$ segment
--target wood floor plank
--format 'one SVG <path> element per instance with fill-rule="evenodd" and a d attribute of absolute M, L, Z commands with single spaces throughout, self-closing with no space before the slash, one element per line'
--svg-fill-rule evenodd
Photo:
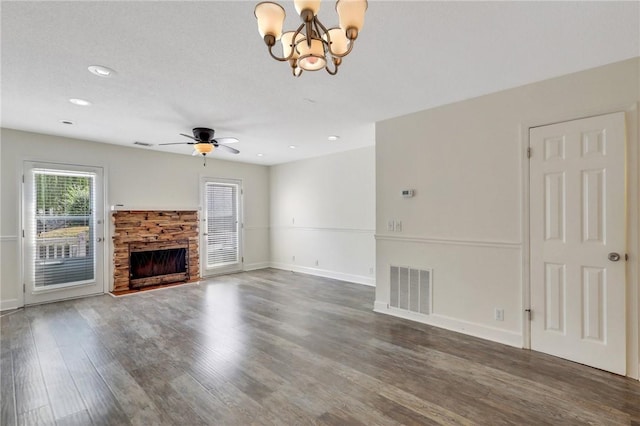
<path fill-rule="evenodd" d="M 46 349 L 38 351 L 38 356 L 49 400 L 55 419 L 58 420 L 86 409 L 69 371 L 63 359 L 58 347 L 51 347 L 47 346 Z"/>
<path fill-rule="evenodd" d="M 17 425 L 17 412 L 15 396 L 15 386 L 12 353 L 10 350 L 0 351 L 0 424 L 9 426 L 10 425 Z"/>
<path fill-rule="evenodd" d="M 56 425 L 51 407 L 49 405 L 45 405 L 35 409 L 21 413 L 19 414 L 18 421 L 18 425 L 30 426 L 33 425 L 43 426 Z"/>
<path fill-rule="evenodd" d="M 158 425 L 163 424 L 159 411 L 144 389 L 135 380 L 123 366 L 123 365 L 117 362 L 107 364 L 97 367 L 98 372 L 109 388 L 111 392 L 116 398 L 119 405 L 127 416 L 132 425 Z"/>
<path fill-rule="evenodd" d="M 640 424 L 640 382 L 542 354 L 518 349 L 405 320 L 373 313 L 374 289 L 341 281 L 270 269 L 215 277 L 195 284 L 115 298 L 106 295 L 31 307 L 0 318 L 0 424 L 214 425 L 329 425 L 532 424 Z"/>
<path fill-rule="evenodd" d="M 94 424 L 87 410 L 82 410 L 69 415 L 60 419 L 56 420 L 56 424 L 60 425 L 69 426 L 89 426 Z M 111 424 L 116 424 L 115 422 Z"/>
<path fill-rule="evenodd" d="M 17 413 L 21 414 L 41 408 L 41 407 L 49 405 L 49 401 L 46 388 L 43 380 L 38 380 L 34 381 L 28 380 L 15 380 L 15 397 L 17 409 Z M 5 386 L 3 382 L 1 386 Z"/>
<path fill-rule="evenodd" d="M 72 346 L 70 347 L 62 347 L 61 351 L 64 361 L 68 368 L 82 400 L 87 409 L 85 411 L 93 423 L 101 425 L 125 425 L 129 424 L 129 420 L 112 393 L 81 346 Z"/>
<path fill-rule="evenodd" d="M 146 366 L 135 370 L 131 372 L 136 381 L 144 388 L 149 397 L 160 411 L 160 415 L 165 423 L 177 425 L 181 424 L 197 426 L 211 424 L 207 420 L 199 416 L 190 406 L 187 400 L 188 394 L 181 394 L 170 384 L 177 378 L 184 374 L 184 370 L 172 364 L 163 364 L 150 364 Z"/>

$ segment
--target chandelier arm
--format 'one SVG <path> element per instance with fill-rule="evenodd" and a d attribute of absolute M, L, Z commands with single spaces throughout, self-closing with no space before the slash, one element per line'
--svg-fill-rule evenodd
<path fill-rule="evenodd" d="M 327 30 L 324 26 L 319 20 L 320 19 L 315 18 L 313 22 L 315 29 L 316 35 L 317 33 L 318 38 L 322 40 L 322 34 L 327 32 Z"/>
<path fill-rule="evenodd" d="M 330 61 L 327 61 L 327 63 L 325 66 L 325 70 L 331 75 L 336 75 L 338 71 L 338 63 L 334 62 L 336 61 L 332 61 L 334 64 L 334 68 L 332 71 L 329 67 L 328 62 Z"/>
<path fill-rule="evenodd" d="M 282 58 L 275 55 L 272 50 L 273 46 L 268 46 L 268 51 L 271 57 L 276 60 L 279 61 L 284 62 L 288 60 L 288 58 Z"/>
<path fill-rule="evenodd" d="M 316 31 L 319 36 L 320 40 L 322 41 L 323 45 L 326 45 L 325 54 L 326 56 L 326 50 L 330 53 L 332 53 L 330 48 L 331 44 L 331 40 L 329 32 L 325 26 L 317 19 L 315 19 L 316 27 Z M 321 34 L 327 37 L 326 41 L 321 35 L 319 34 Z"/>
<path fill-rule="evenodd" d="M 292 37 L 292 41 L 293 45 L 291 46 L 291 50 L 290 54 L 286 57 L 279 57 L 274 54 L 272 50 L 273 46 L 274 45 L 268 45 L 268 50 L 271 57 L 276 60 L 282 62 L 292 60 L 295 52 L 295 40 L 297 36 L 298 36 L 305 25 L 305 23 L 302 23 L 295 32 Z"/>
<path fill-rule="evenodd" d="M 313 22 L 317 20 L 314 18 L 313 20 L 305 23 L 306 27 L 306 40 L 308 48 L 311 48 L 311 44 L 313 32 Z"/>
<path fill-rule="evenodd" d="M 354 44 L 354 40 L 350 40 L 349 46 L 346 52 L 342 54 L 338 54 L 333 52 L 331 49 L 331 45 L 329 43 L 329 51 L 333 58 L 342 58 L 346 56 L 352 51 Z"/>
<path fill-rule="evenodd" d="M 329 40 L 331 40 L 330 39 L 327 28 L 317 19 L 316 18 L 316 23 L 320 28 L 321 29 L 323 34 L 326 34 Z M 318 31 L 318 34 L 320 34 L 320 31 Z"/>

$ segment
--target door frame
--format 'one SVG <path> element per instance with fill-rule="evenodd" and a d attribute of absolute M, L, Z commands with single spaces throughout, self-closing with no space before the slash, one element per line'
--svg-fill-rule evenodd
<path fill-rule="evenodd" d="M 96 220 L 102 220 L 103 224 L 102 283 L 102 287 L 101 292 L 95 294 L 107 294 L 111 285 L 110 277 L 112 276 L 112 266 L 109 261 L 112 255 L 111 234 L 111 224 L 108 220 L 108 204 L 107 200 L 108 188 L 108 172 L 106 167 L 102 165 L 95 165 L 71 163 L 65 163 L 38 158 L 28 157 L 19 158 L 20 167 L 16 167 L 17 175 L 16 177 L 18 200 L 17 206 L 18 222 L 17 236 L 18 234 L 17 255 L 19 269 L 18 274 L 19 280 L 17 284 L 19 297 L 17 307 L 24 307 L 26 302 L 26 278 L 25 265 L 26 257 L 24 253 L 25 249 L 25 239 L 24 235 L 25 225 L 25 186 L 24 178 L 26 171 L 26 163 L 38 163 L 55 167 L 97 168 L 102 170 L 102 183 L 100 189 L 102 192 L 101 200 L 102 204 L 102 211 L 96 211 Z M 55 301 L 69 300 L 78 298 L 89 297 L 84 295 L 64 298 Z M 56 301 L 35 303 L 31 306 L 48 303 L 53 303 Z"/>
<path fill-rule="evenodd" d="M 201 175 L 199 189 L 200 206 L 199 210 L 201 214 L 199 221 L 202 226 L 199 227 L 199 241 L 200 273 L 201 278 L 209 277 L 244 271 L 244 181 L 239 178 L 220 178 Z M 238 201 L 238 223 L 239 235 L 238 239 L 240 260 L 239 258 L 238 266 L 221 267 L 212 272 L 206 273 L 206 245 L 204 242 L 204 225 L 206 222 L 206 210 L 205 189 L 206 183 L 220 183 L 237 184 L 239 188 Z"/>
<path fill-rule="evenodd" d="M 527 311 L 531 306 L 530 255 L 530 162 L 527 154 L 530 147 L 530 129 L 538 127 L 614 113 L 621 112 L 625 113 L 626 125 L 626 147 L 625 180 L 627 184 L 626 207 L 626 218 L 627 252 L 631 256 L 626 265 L 626 286 L 627 366 L 627 376 L 640 380 L 640 260 L 632 255 L 640 256 L 640 237 L 634 237 L 630 231 L 634 227 L 640 228 L 640 199 L 633 199 L 632 190 L 640 191 L 640 175 L 638 169 L 640 165 L 640 145 L 634 151 L 631 141 L 637 140 L 640 132 L 640 103 L 613 106 L 609 108 L 590 110 L 576 113 L 556 114 L 546 117 L 522 121 L 519 126 L 520 138 L 521 180 L 521 233 L 522 239 L 521 280 L 522 284 L 521 305 L 522 347 L 531 351 L 531 323 Z M 636 225 L 630 223 L 634 216 L 631 212 L 635 212 Z"/>

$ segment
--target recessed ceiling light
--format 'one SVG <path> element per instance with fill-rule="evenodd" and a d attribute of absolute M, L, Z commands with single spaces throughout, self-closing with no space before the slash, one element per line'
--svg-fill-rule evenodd
<path fill-rule="evenodd" d="M 91 104 L 92 103 L 88 101 L 83 99 L 76 98 L 72 98 L 68 100 L 73 104 L 80 106 L 90 106 Z"/>
<path fill-rule="evenodd" d="M 111 77 L 115 75 L 115 71 L 107 67 L 102 66 L 98 65 L 93 65 L 88 67 L 88 70 L 93 74 L 97 76 L 106 78 Z"/>
<path fill-rule="evenodd" d="M 60 120 L 60 123 L 68 125 L 74 125 L 75 123 L 73 121 L 69 120 Z"/>
<path fill-rule="evenodd" d="M 289 147 L 290 149 L 294 149 L 297 147 L 294 145 L 290 145 Z"/>
<path fill-rule="evenodd" d="M 328 137 L 328 140 L 331 141 L 337 141 L 340 137 L 336 135 L 332 135 Z"/>
<path fill-rule="evenodd" d="M 257 154 L 258 157 L 261 157 L 265 154 L 260 153 Z"/>

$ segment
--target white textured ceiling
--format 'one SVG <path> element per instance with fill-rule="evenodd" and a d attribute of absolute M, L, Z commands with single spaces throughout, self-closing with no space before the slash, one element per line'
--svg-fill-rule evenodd
<path fill-rule="evenodd" d="M 345 60 L 337 76 L 331 77 L 323 71 L 292 78 L 288 64 L 271 60 L 257 31 L 253 10 L 257 2 L 237 1 L 172 2 L 136 1 L 2 2 L 2 69 L 2 127 L 130 146 L 135 140 L 154 144 L 184 140 L 177 133 L 190 133 L 191 127 L 214 127 L 217 135 L 238 137 L 239 156 L 217 151 L 213 155 L 223 159 L 263 164 L 276 164 L 375 144 L 374 127 L 376 121 L 605 64 L 640 55 L 640 2 L 418 2 L 370 0 L 364 27 L 351 54 Z M 333 2 L 324 1 L 319 15 L 326 27 L 337 25 Z M 88 65 L 105 65 L 117 70 L 117 76 L 108 80 L 88 73 Z M 294 29 L 299 21 L 291 2 L 281 2 L 287 10 L 286 29 Z M 189 146 L 153 147 L 147 149 L 190 154 Z M 80 108 L 67 102 L 73 97 L 89 99 L 94 105 Z M 337 142 L 326 141 L 333 133 L 342 137 Z M 74 120 L 76 126 L 61 124 L 59 120 Z"/>

